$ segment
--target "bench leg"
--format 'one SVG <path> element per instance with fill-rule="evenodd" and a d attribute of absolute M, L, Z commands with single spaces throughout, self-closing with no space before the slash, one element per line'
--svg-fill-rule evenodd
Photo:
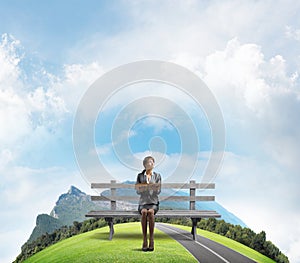
<path fill-rule="evenodd" d="M 113 218 L 105 218 L 105 220 L 108 224 L 110 229 L 110 233 L 109 240 L 112 240 L 114 232 L 114 229 Z"/>
<path fill-rule="evenodd" d="M 193 236 L 193 240 L 197 241 L 197 223 L 202 219 L 198 218 L 191 218 L 192 220 L 192 226 L 191 233 Z"/>

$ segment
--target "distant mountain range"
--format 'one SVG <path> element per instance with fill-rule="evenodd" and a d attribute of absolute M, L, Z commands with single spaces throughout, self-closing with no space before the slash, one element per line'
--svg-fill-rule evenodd
<path fill-rule="evenodd" d="M 61 195 L 55 205 L 50 214 L 41 214 L 37 216 L 36 225 L 28 241 L 26 242 L 31 242 L 43 234 L 47 233 L 51 233 L 62 226 L 67 225 L 67 226 L 72 225 L 74 221 L 82 222 L 82 221 L 86 220 L 85 214 L 91 210 L 97 210 L 110 209 L 110 202 L 93 202 L 88 194 L 87 195 L 74 186 L 71 186 L 69 191 Z M 233 214 L 228 211 L 218 203 L 214 201 L 210 201 L 208 202 L 200 202 L 196 203 L 196 209 L 205 210 L 214 210 L 218 212 L 226 222 L 236 225 L 246 226 L 245 223 Z M 160 208 L 175 209 L 188 209 L 188 202 L 182 202 L 160 201 Z M 137 205 L 126 202 L 118 202 L 117 209 L 127 209 L 125 210 L 137 209 Z M 136 194 L 134 190 L 126 189 L 118 189 L 118 191 L 122 191 L 121 195 L 131 195 Z M 178 191 L 175 195 L 188 195 L 188 193 L 183 191 Z M 161 195 L 168 195 L 168 193 L 163 190 Z M 110 193 L 106 190 L 102 195 L 107 195 Z"/>

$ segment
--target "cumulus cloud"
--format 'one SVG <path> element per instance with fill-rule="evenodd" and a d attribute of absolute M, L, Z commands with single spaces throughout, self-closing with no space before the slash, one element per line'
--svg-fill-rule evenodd
<path fill-rule="evenodd" d="M 256 138 L 256 142 L 260 141 L 260 145 L 256 144 L 257 148 L 266 144 L 266 148 L 260 149 L 265 150 L 270 154 L 272 150 L 276 152 L 276 146 L 271 150 L 267 145 L 277 145 L 289 140 L 295 141 L 296 145 L 300 127 L 297 120 L 300 109 L 299 92 L 296 87 L 299 86 L 297 76 L 287 73 L 285 60 L 279 54 L 267 61 L 264 56 L 259 46 L 254 44 L 242 44 L 236 39 L 232 39 L 223 51 L 218 51 L 207 57 L 205 69 L 205 81 L 214 92 L 219 100 L 228 124 L 233 125 L 238 130 L 245 128 L 256 130 L 254 131 L 246 131 L 245 136 L 250 135 L 250 132 L 254 132 L 258 136 L 249 136 L 249 140 Z M 242 146 L 247 147 L 249 144 L 245 141 Z M 291 143 L 287 143 L 287 148 L 291 145 Z M 293 149 L 290 154 L 296 153 Z M 282 147 L 283 152 L 285 147 Z M 289 155 L 294 160 L 295 158 Z"/>
<path fill-rule="evenodd" d="M 0 61 L 1 67 L 0 78 L 0 82 L 8 88 L 12 88 L 16 83 L 20 74 L 20 71 L 18 65 L 21 59 L 23 53 L 17 54 L 19 50 L 20 46 L 20 41 L 16 39 L 12 36 L 8 34 L 4 34 L 1 36 L 0 51 Z"/>
<path fill-rule="evenodd" d="M 64 101 L 67 109 L 73 113 L 76 109 L 80 100 L 84 93 L 93 82 L 104 73 L 104 69 L 99 63 L 95 62 L 91 62 L 91 63 L 83 65 L 84 64 L 69 64 L 65 65 L 62 73 L 62 77 L 58 79 L 53 83 L 52 88 Z"/>
<path fill-rule="evenodd" d="M 3 147 L 14 144 L 24 137 L 27 134 L 31 132 L 30 120 L 26 106 L 26 104 L 21 96 L 11 90 L 0 90 L 0 117 L 1 123 L 0 138 L 0 142 Z"/>
<path fill-rule="evenodd" d="M 245 148 L 252 145 L 254 139 L 256 143 L 257 151 L 262 151 L 258 156 L 262 157 L 266 160 L 274 158 L 275 163 L 280 163 L 286 168 L 293 168 L 295 172 L 298 165 L 295 161 L 300 152 L 298 151 L 300 127 L 298 120 L 300 109 L 299 92 L 298 88 L 299 84 L 295 74 L 288 74 L 285 66 L 286 62 L 281 56 L 277 55 L 269 60 L 265 60 L 262 52 L 259 46 L 254 44 L 241 44 L 235 39 L 230 41 L 224 50 L 218 51 L 207 57 L 205 69 L 205 80 L 209 87 L 212 88 L 219 100 L 224 113 L 227 125 L 241 131 L 245 131 L 244 135 L 238 137 L 244 142 L 240 145 Z M 250 128 L 253 130 L 247 132 L 244 128 Z M 256 157 L 256 151 L 251 152 Z M 255 136 L 250 135 L 254 132 Z"/>
<path fill-rule="evenodd" d="M 268 87 L 265 83 L 264 79 L 261 77 L 260 70 L 264 58 L 259 46 L 252 44 L 247 44 L 241 45 L 236 38 L 228 42 L 225 50 L 215 52 L 207 57 L 205 65 L 205 81 L 209 87 L 213 89 L 217 96 L 222 100 L 236 100 L 232 107 L 238 107 L 244 111 L 248 109 L 252 111 L 260 111 L 262 105 L 268 98 Z"/>
<path fill-rule="evenodd" d="M 26 56 L 25 52 L 19 41 L 10 35 L 4 34 L 0 46 L 0 62 L 1 66 L 0 85 L 0 120 L 2 129 L 0 131 L 0 139 L 1 151 L 7 150 L 11 152 L 14 158 L 21 157 L 31 152 L 34 148 L 29 142 L 37 146 L 39 141 L 45 147 L 49 141 L 53 144 L 53 141 L 66 132 L 70 135 L 70 126 L 67 132 L 64 125 L 70 125 L 70 121 L 80 99 L 84 92 L 95 80 L 102 72 L 102 68 L 96 63 L 85 65 L 74 64 L 70 65 L 65 65 L 62 72 L 59 77 L 47 71 L 42 67 L 36 70 L 43 71 L 43 76 L 47 77 L 42 81 L 35 81 L 40 85 L 34 86 L 34 82 L 28 84 L 27 80 L 32 78 L 29 68 L 31 66 L 26 64 L 26 69 L 22 64 Z M 35 69 L 38 65 L 30 65 Z M 71 148 L 70 143 L 67 147 Z"/>
<path fill-rule="evenodd" d="M 263 230 L 267 232 L 267 238 L 280 248 L 282 252 L 288 254 L 289 258 L 292 262 L 299 262 L 299 254 L 295 251 L 294 247 L 299 241 L 299 225 L 297 218 L 299 217 L 300 211 L 296 209 L 298 201 L 300 197 L 295 185 L 295 182 L 291 182 L 291 178 L 285 174 L 286 170 L 283 171 L 281 167 L 276 166 L 271 162 L 263 162 L 254 158 L 236 155 L 232 153 L 226 153 L 222 168 L 219 175 L 216 180 L 216 200 L 236 215 L 243 219 L 246 224 L 255 231 L 259 232 Z M 286 233 L 289 233 L 289 238 L 286 238 Z"/>
<path fill-rule="evenodd" d="M 13 260 L 12 255 L 16 256 L 21 246 L 27 239 L 34 226 L 37 214 L 50 212 L 57 197 L 64 192 L 73 184 L 85 190 L 89 188 L 79 175 L 73 162 L 71 138 L 71 117 L 82 94 L 85 90 L 94 80 L 101 70 L 99 64 L 79 65 L 66 65 L 60 77 L 55 76 L 41 68 L 39 69 L 44 72 L 45 80 L 35 82 L 43 85 L 34 86 L 34 82 L 29 86 L 28 81 L 30 72 L 22 66 L 25 54 L 20 42 L 11 36 L 4 34 L 0 43 L 0 62 L 1 66 L 0 79 L 0 121 L 1 125 L 0 134 L 0 169 L 1 183 L 0 202 L 4 205 L 1 211 L 1 240 L 14 245 L 4 250 L 5 245 L 1 243 L 1 260 L 9 262 Z M 68 150 L 68 156 L 64 156 L 64 163 L 60 163 L 55 160 L 66 153 L 66 147 Z M 19 241 L 15 242 L 16 234 Z M 67 166 L 72 168 L 66 170 Z"/>
<path fill-rule="evenodd" d="M 294 28 L 290 26 L 286 26 L 285 30 L 286 28 L 285 34 L 287 38 L 289 38 L 293 39 L 297 41 L 300 41 L 300 29 L 294 29 Z"/>
<path fill-rule="evenodd" d="M 269 1 L 235 1 L 210 2 L 188 1 L 181 2 L 165 1 L 157 6 L 157 2 L 132 2 L 122 6 L 126 11 L 130 26 L 116 33 L 111 34 L 105 37 L 97 31 L 74 45 L 69 53 L 72 58 L 83 58 L 92 60 L 96 57 L 106 65 L 113 67 L 133 61 L 144 59 L 159 59 L 177 62 L 193 70 L 201 72 L 201 64 L 206 56 L 226 45 L 228 40 L 238 36 L 245 42 L 262 44 L 266 45 L 265 51 L 273 55 L 278 46 L 274 45 L 274 38 L 280 39 L 284 37 L 285 26 L 293 21 L 297 16 L 295 10 L 299 9 L 299 4 L 292 0 L 275 2 Z M 107 57 L 102 50 L 112 51 Z"/>
<path fill-rule="evenodd" d="M 64 101 L 55 94 L 40 87 L 38 87 L 33 91 L 28 90 L 25 83 L 23 72 L 20 66 L 20 61 L 22 61 L 22 56 L 19 51 L 18 47 L 20 43 L 12 37 L 5 34 L 2 37 L 2 41 L 0 47 L 0 61 L 2 69 L 0 79 L 0 119 L 1 123 L 0 140 L 2 147 L 10 147 L 14 148 L 19 144 L 35 130 L 36 126 L 42 125 L 46 126 L 55 122 L 59 121 L 61 115 L 65 113 Z"/>
<path fill-rule="evenodd" d="M 266 59 L 259 45 L 255 44 L 241 44 L 236 38 L 228 42 L 224 50 L 216 51 L 206 58 L 204 78 L 209 87 L 214 91 L 224 113 L 226 126 L 229 130 L 227 134 L 227 150 L 235 153 L 227 152 L 217 182 L 217 194 L 218 200 L 247 223 L 251 227 L 257 231 L 266 230 L 270 239 L 287 253 L 292 261 L 299 262 L 299 255 L 295 252 L 293 244 L 299 242 L 298 235 L 299 224 L 295 220 L 300 213 L 297 202 L 300 197 L 296 187 L 300 182 L 297 174 L 300 168 L 297 160 L 300 153 L 300 127 L 298 118 L 300 111 L 298 72 L 288 73 L 285 59 L 279 55 Z M 285 238 L 286 232 L 291 236 L 293 242 Z M 281 224 L 287 220 L 289 224 Z M 232 195 L 239 197 L 232 199 Z"/>

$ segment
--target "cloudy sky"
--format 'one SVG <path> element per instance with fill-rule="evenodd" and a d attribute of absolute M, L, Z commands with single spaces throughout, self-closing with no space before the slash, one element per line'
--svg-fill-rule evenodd
<path fill-rule="evenodd" d="M 34 226 L 37 214 L 50 212 L 60 194 L 66 192 L 72 184 L 91 194 L 89 178 L 81 173 L 75 157 L 72 139 L 76 111 L 83 95 L 94 82 L 105 73 L 123 64 L 141 60 L 159 60 L 172 62 L 185 67 L 204 81 L 214 95 L 222 111 L 226 130 L 226 145 L 221 169 L 215 179 L 217 201 L 240 218 L 254 231 L 266 231 L 268 239 L 274 243 L 294 262 L 300 262 L 300 209 L 299 205 L 300 137 L 300 83 L 299 79 L 300 63 L 300 4 L 297 0 L 271 1 L 109 1 L 71 1 L 53 1 L 45 5 L 40 1 L 0 1 L 0 199 L 1 203 L 0 222 L 0 262 L 10 262 L 19 254 L 21 245 L 27 240 Z M 187 137 L 181 129 L 190 125 L 196 129 L 199 149 L 196 172 L 192 177 L 199 181 L 212 145 L 209 121 L 199 105 L 179 89 L 162 83 L 141 83 L 120 90 L 108 98 L 95 123 L 95 147 L 97 155 L 107 170 L 118 179 L 134 179 L 136 164 L 132 164 L 122 153 L 122 143 L 129 145 L 133 156 L 138 159 L 151 152 L 159 157 L 157 168 L 165 178 L 169 177 L 179 164 L 186 170 L 195 164 L 191 153 L 183 151 L 182 144 Z M 170 103 L 156 105 L 161 111 L 160 116 L 136 117 L 138 102 L 154 96 Z M 117 120 L 121 125 L 124 111 L 130 113 L 132 125 L 129 130 L 116 129 L 118 135 L 112 132 Z M 177 121 L 182 117 L 180 109 L 190 117 L 190 123 Z M 143 105 L 151 110 L 152 106 L 146 101 Z"/>

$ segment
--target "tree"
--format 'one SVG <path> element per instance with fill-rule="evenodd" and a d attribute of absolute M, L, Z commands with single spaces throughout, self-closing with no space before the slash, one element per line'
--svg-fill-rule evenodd
<path fill-rule="evenodd" d="M 219 221 L 215 228 L 215 232 L 218 234 L 220 234 L 224 236 L 225 236 L 228 230 L 229 230 L 229 226 L 224 220 L 220 220 L 222 221 Z"/>
<path fill-rule="evenodd" d="M 262 230 L 259 234 L 255 235 L 250 245 L 250 247 L 263 254 L 267 254 L 265 252 L 264 244 L 266 241 L 266 233 L 263 231 Z"/>

